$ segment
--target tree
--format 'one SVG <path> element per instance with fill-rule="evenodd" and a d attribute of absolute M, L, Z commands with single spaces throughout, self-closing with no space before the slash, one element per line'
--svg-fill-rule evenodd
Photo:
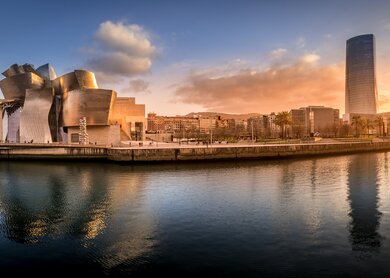
<path fill-rule="evenodd" d="M 362 121 L 362 125 L 363 129 L 367 132 L 365 133 L 369 135 L 372 127 L 373 127 L 373 123 L 372 120 L 365 118 L 363 118 Z"/>
<path fill-rule="evenodd" d="M 284 111 L 278 113 L 275 118 L 275 124 L 281 127 L 282 131 L 282 138 L 286 138 L 286 127 L 292 123 L 291 119 L 291 115 L 286 111 Z"/>
<path fill-rule="evenodd" d="M 331 128 L 333 135 L 335 138 L 337 137 L 339 133 L 340 125 L 339 123 L 333 123 L 331 126 Z"/>
<path fill-rule="evenodd" d="M 363 121 L 360 115 L 356 115 L 352 117 L 351 125 L 354 126 L 355 130 L 355 136 L 358 137 L 359 135 L 359 131 L 363 124 Z"/>
<path fill-rule="evenodd" d="M 296 138 L 301 138 L 305 132 L 305 127 L 301 124 L 293 124 L 292 127 L 292 132 Z"/>
<path fill-rule="evenodd" d="M 378 128 L 379 134 L 379 136 L 382 136 L 384 133 L 384 121 L 382 116 L 377 116 L 375 120 L 375 123 Z"/>
<path fill-rule="evenodd" d="M 350 134 L 351 126 L 348 124 L 344 124 L 344 123 L 340 126 L 340 130 L 339 135 L 342 137 L 348 137 Z"/>

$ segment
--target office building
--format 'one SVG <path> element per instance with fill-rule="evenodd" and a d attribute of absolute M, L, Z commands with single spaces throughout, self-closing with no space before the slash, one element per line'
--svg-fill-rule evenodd
<path fill-rule="evenodd" d="M 367 34 L 354 37 L 348 40 L 346 44 L 346 64 L 345 99 L 345 114 L 377 114 L 377 90 L 376 81 L 375 58 L 375 39 L 373 34 Z M 347 116 L 346 119 L 351 118 Z"/>
<path fill-rule="evenodd" d="M 333 136 L 337 133 L 339 126 L 339 110 L 328 107 L 320 106 L 310 106 L 297 109 L 292 109 L 290 112 L 292 124 L 292 135 L 295 137 L 299 137 L 312 136 L 316 135 L 329 137 Z"/>

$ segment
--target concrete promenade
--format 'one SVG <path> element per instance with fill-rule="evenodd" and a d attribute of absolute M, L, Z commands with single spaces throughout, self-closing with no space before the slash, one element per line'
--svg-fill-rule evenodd
<path fill-rule="evenodd" d="M 50 159 L 73 160 L 105 160 L 131 162 L 176 161 L 228 160 L 255 159 L 277 158 L 288 157 L 300 157 L 320 155 L 345 154 L 370 151 L 390 151 L 390 141 L 377 141 L 357 142 L 323 142 L 291 144 L 224 144 L 202 145 L 187 145 L 156 143 L 151 145 L 147 144 L 140 145 L 136 144 L 124 147 L 113 147 L 89 145 L 88 146 L 55 144 L 0 144 L 0 160 L 27 160 L 31 159 L 40 160 Z"/>

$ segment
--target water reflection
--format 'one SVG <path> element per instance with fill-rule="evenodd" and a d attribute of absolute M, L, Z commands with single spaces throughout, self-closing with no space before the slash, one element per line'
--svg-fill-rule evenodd
<path fill-rule="evenodd" d="M 60 176 L 50 175 L 47 176 L 38 174 L 39 167 L 31 167 L 32 175 L 29 175 L 27 168 L 22 167 L 10 168 L 9 165 L 2 165 L 0 187 L 0 203 L 2 208 L 3 220 L 0 224 L 1 231 L 6 234 L 8 238 L 20 243 L 35 243 L 39 242 L 39 238 L 46 236 L 44 235 L 55 233 L 56 229 L 55 224 L 61 221 L 65 212 L 64 191 L 63 185 Z M 36 187 L 32 188 L 26 184 L 36 179 Z M 31 190 L 34 190 L 33 198 L 30 197 Z M 26 173 L 29 178 L 26 178 Z"/>
<path fill-rule="evenodd" d="M 288 160 L 255 161 L 232 163 L 135 165 L 88 163 L 0 163 L 0 269 L 29 264 L 36 266 L 58 265 L 90 267 L 111 274 L 122 273 L 126 276 L 155 268 L 168 273 L 173 269 L 181 274 L 196 273 L 201 274 L 215 269 L 216 276 L 229 276 L 247 271 L 257 277 L 272 276 L 297 276 L 314 277 L 320 270 L 330 274 L 350 274 L 349 270 L 363 265 L 361 258 L 385 258 L 390 252 L 380 234 L 390 230 L 390 225 L 379 211 L 385 213 L 390 210 L 388 194 L 384 194 L 389 180 L 388 154 L 361 154 L 361 155 Z M 365 260 L 368 270 L 370 260 Z"/>
<path fill-rule="evenodd" d="M 96 215 L 95 211 L 90 205 L 101 207 L 101 202 L 100 198 L 106 198 L 107 192 L 101 190 L 98 185 L 96 189 L 90 192 L 86 198 L 83 198 L 83 202 L 75 202 L 74 199 L 79 199 L 78 192 L 72 192 L 73 200 L 67 200 L 72 196 L 68 196 L 69 191 L 68 182 L 64 177 L 69 177 L 69 172 L 74 172 L 75 169 L 60 166 L 44 164 L 39 166 L 32 164 L 17 163 L 15 164 L 2 164 L 2 170 L 1 193 L 0 198 L 5 216 L 4 221 L 1 225 L 3 231 L 9 239 L 22 243 L 37 243 L 46 237 L 51 236 L 57 236 L 70 231 L 74 234 L 90 236 L 88 234 L 91 216 L 89 218 L 85 218 L 86 208 L 88 208 L 88 214 Z M 68 214 L 75 211 L 78 213 Z M 99 190 L 99 194 L 95 193 Z"/>
<path fill-rule="evenodd" d="M 378 208 L 379 195 L 378 190 L 378 156 L 370 154 L 363 154 L 351 157 L 350 163 L 348 169 L 348 188 L 349 192 L 348 199 L 351 207 L 350 214 L 351 219 L 349 227 L 350 235 L 350 241 L 352 245 L 352 250 L 357 252 L 357 256 L 363 259 L 372 255 L 380 251 L 381 243 L 383 239 L 379 233 L 379 229 L 381 214 Z"/>
<path fill-rule="evenodd" d="M 69 164 L 56 165 L 41 163 L 37 165 L 26 163 L 13 163 L 9 164 L 1 163 L 0 168 L 1 177 L 0 184 L 0 211 L 2 215 L 0 225 L 1 230 L 9 239 L 21 243 L 37 243 L 48 237 L 57 237 L 67 235 L 89 240 L 95 238 L 103 232 L 114 211 L 112 205 L 121 206 L 117 201 L 131 193 L 135 199 L 139 190 L 134 188 L 143 186 L 141 182 L 129 182 L 130 178 L 121 179 L 121 172 L 127 172 L 126 169 L 109 166 L 97 170 L 96 165 L 86 164 L 77 165 Z M 118 186 L 124 195 L 119 194 Z M 106 171 L 110 172 L 109 176 Z"/>

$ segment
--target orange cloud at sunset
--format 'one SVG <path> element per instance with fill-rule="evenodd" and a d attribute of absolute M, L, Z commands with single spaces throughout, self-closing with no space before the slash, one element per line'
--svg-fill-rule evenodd
<path fill-rule="evenodd" d="M 390 71 L 386 65 L 389 63 L 384 63 L 383 62 L 382 67 L 378 67 L 377 73 L 378 75 L 378 112 L 390 112 Z"/>
<path fill-rule="evenodd" d="M 378 112 L 390 112 L 390 91 L 388 90 L 382 90 L 378 96 Z"/>
<path fill-rule="evenodd" d="M 201 74 L 193 73 L 188 78 L 188 83 L 177 88 L 174 96 L 181 102 L 201 105 L 210 111 L 238 113 L 246 113 L 250 112 L 267 113 L 297 108 L 309 105 L 322 105 L 340 109 L 341 114 L 344 110 L 344 87 L 345 65 L 341 63 L 333 65 L 317 65 L 316 61 L 320 58 L 313 54 L 309 54 L 287 66 L 276 66 L 263 70 L 245 70 L 232 75 L 219 76 L 215 78 L 210 74 Z"/>

